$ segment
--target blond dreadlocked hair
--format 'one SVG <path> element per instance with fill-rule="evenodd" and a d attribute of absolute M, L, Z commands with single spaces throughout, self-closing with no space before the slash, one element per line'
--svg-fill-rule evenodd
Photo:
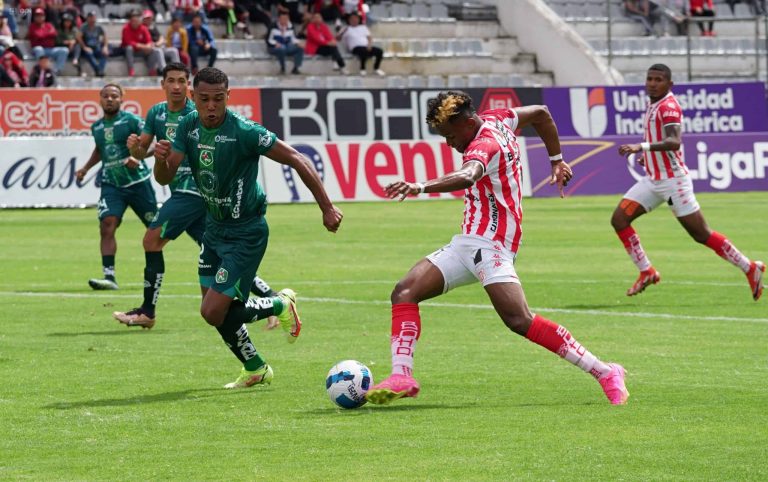
<path fill-rule="evenodd" d="M 442 92 L 435 98 L 429 100 L 427 105 L 428 109 L 426 117 L 427 123 L 433 128 L 453 119 L 460 114 L 473 114 L 474 110 L 471 97 L 463 91 L 449 91 Z"/>

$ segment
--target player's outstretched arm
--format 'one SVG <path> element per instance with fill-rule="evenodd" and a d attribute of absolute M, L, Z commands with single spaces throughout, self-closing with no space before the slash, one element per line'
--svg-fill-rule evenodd
<path fill-rule="evenodd" d="M 563 159 L 557 127 L 546 105 L 533 105 L 514 108 L 515 112 L 518 117 L 518 126 L 521 128 L 531 125 L 544 143 L 550 159 L 552 169 L 549 184 L 558 186 L 560 197 L 564 197 L 563 186 L 564 188 L 573 176 L 571 168 Z"/>
<path fill-rule="evenodd" d="M 335 233 L 339 227 L 343 217 L 343 213 L 331 202 L 323 185 L 319 175 L 308 159 L 289 145 L 278 139 L 265 155 L 275 161 L 293 168 L 313 195 L 323 214 L 323 223 L 328 230 Z"/>
<path fill-rule="evenodd" d="M 131 156 L 139 160 L 142 160 L 149 156 L 149 148 L 155 136 L 145 132 L 142 132 L 140 136 L 132 133 L 127 139 L 126 144 L 130 152 Z"/>
<path fill-rule="evenodd" d="M 89 159 L 84 166 L 77 170 L 75 174 L 78 181 L 81 183 L 85 176 L 90 169 L 101 161 L 99 150 L 95 146 Z"/>
<path fill-rule="evenodd" d="M 168 185 L 173 179 L 184 157 L 182 153 L 172 150 L 170 141 L 166 140 L 161 140 L 156 143 L 154 152 L 155 162 L 153 171 L 155 179 L 160 185 Z"/>
<path fill-rule="evenodd" d="M 423 192 L 451 192 L 465 189 L 471 186 L 479 179 L 483 176 L 484 168 L 481 162 L 477 161 L 469 161 L 463 164 L 461 168 L 438 178 L 430 180 L 425 183 L 412 183 L 404 181 L 400 181 L 390 184 L 385 187 L 385 192 L 390 199 L 398 198 L 400 202 L 410 195 L 416 195 Z"/>
<path fill-rule="evenodd" d="M 679 150 L 682 142 L 681 126 L 678 124 L 664 125 L 665 138 L 661 141 L 652 143 L 646 142 L 635 144 L 624 144 L 619 147 L 619 151 L 620 155 L 625 156 L 645 150 L 648 151 L 674 151 Z"/>

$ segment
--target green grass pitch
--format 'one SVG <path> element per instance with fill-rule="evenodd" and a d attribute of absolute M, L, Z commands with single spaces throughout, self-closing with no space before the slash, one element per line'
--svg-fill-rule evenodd
<path fill-rule="evenodd" d="M 423 333 L 416 352 L 415 374 L 423 386 L 418 399 L 348 411 L 335 408 L 325 395 L 324 380 L 329 367 L 342 359 L 357 359 L 368 365 L 378 381 L 389 373 L 389 294 L 396 281 L 421 257 L 448 242 L 461 221 L 461 201 L 341 204 L 346 216 L 339 234 L 325 233 L 316 205 L 269 207 L 270 243 L 260 274 L 276 288 L 296 288 L 305 325 L 298 343 L 288 346 L 281 333 L 251 325 L 252 339 L 276 372 L 272 386 L 235 392 L 221 388 L 238 374 L 238 363 L 198 313 L 197 248 L 189 238 L 181 238 L 165 248 L 166 276 L 158 307 L 158 323 L 153 330 L 128 329 L 111 319 L 111 312 L 140 305 L 143 264 L 142 226 L 131 212 L 118 232 L 117 274 L 120 292 L 93 293 L 86 280 L 100 275 L 96 210 L 0 211 L 0 480 L 768 480 L 768 387 L 768 299 L 753 303 L 743 273 L 692 241 L 665 207 L 634 224 L 663 281 L 636 298 L 623 295 L 637 274 L 608 222 L 618 197 L 525 200 L 524 243 L 516 264 L 531 307 L 567 327 L 581 343 L 604 360 L 621 362 L 628 370 L 629 405 L 610 407 L 595 380 L 547 351 L 509 332 L 496 316 L 480 286 L 463 287 L 422 306 Z M 767 193 L 699 195 L 707 221 L 752 259 L 768 259 Z"/>

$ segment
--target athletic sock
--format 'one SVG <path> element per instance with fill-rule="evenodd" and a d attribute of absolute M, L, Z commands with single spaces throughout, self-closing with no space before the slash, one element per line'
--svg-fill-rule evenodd
<path fill-rule="evenodd" d="M 652 266 L 640 242 L 639 237 L 633 228 L 630 226 L 616 232 L 630 257 L 640 271 L 646 271 Z"/>
<path fill-rule="evenodd" d="M 115 255 L 103 255 L 102 258 L 103 274 L 105 279 L 112 281 L 116 281 L 115 274 Z"/>
<path fill-rule="evenodd" d="M 401 303 L 392 305 L 391 351 L 392 359 L 392 375 L 401 375 L 412 376 L 414 363 L 414 353 L 417 342 L 420 336 L 421 324 L 418 305 L 410 303 Z"/>
<path fill-rule="evenodd" d="M 602 362 L 573 338 L 566 328 L 536 314 L 526 335 L 528 339 L 565 359 L 598 379 L 610 372 L 611 367 Z"/>
<path fill-rule="evenodd" d="M 157 252 L 145 252 L 144 289 L 144 296 L 142 308 L 150 317 L 154 317 L 156 306 L 164 275 L 164 259 L 162 250 Z"/>
<path fill-rule="evenodd" d="M 276 316 L 282 313 L 285 308 L 285 304 L 281 298 L 277 296 L 273 297 L 259 298 L 249 298 L 244 307 L 251 319 L 243 322 L 248 323 L 266 318 L 270 316 Z"/>
<path fill-rule="evenodd" d="M 244 323 L 248 322 L 249 313 L 244 304 L 238 300 L 233 300 L 222 324 L 216 328 L 225 343 L 236 357 L 241 361 L 246 369 L 252 371 L 262 367 L 265 363 L 264 359 L 259 355 L 250 339 L 247 327 Z"/>
<path fill-rule="evenodd" d="M 713 231 L 705 244 L 714 251 L 722 258 L 740 268 L 745 274 L 749 271 L 751 263 L 749 259 L 738 250 L 723 234 Z"/>
<path fill-rule="evenodd" d="M 257 276 L 255 276 L 250 290 L 253 294 L 261 298 L 268 297 L 273 297 L 277 296 L 277 292 L 272 289 L 264 280 Z"/>

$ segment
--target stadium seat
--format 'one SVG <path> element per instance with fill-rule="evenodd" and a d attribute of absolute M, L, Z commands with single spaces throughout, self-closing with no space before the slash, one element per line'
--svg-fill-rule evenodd
<path fill-rule="evenodd" d="M 411 10 L 410 5 L 402 4 L 392 4 L 391 7 L 391 12 L 390 16 L 397 19 L 399 21 L 415 21 L 411 16 Z"/>
<path fill-rule="evenodd" d="M 101 9 L 99 5 L 87 3 L 83 5 L 82 10 L 82 14 L 87 17 L 90 12 L 94 12 L 97 19 L 102 19 L 103 15 Z"/>
<path fill-rule="evenodd" d="M 310 88 L 318 89 L 325 88 L 325 83 L 323 82 L 323 78 L 316 76 L 309 76 L 305 78 L 305 87 Z"/>
<path fill-rule="evenodd" d="M 406 88 L 407 83 L 404 77 L 400 76 L 388 76 L 387 79 L 387 88 L 394 89 L 399 89 Z"/>
<path fill-rule="evenodd" d="M 435 4 L 430 5 L 429 16 L 433 19 L 439 19 L 450 18 L 449 15 L 447 6 L 441 3 Z"/>
<path fill-rule="evenodd" d="M 472 88 L 484 88 L 488 86 L 488 81 L 487 76 L 478 74 L 469 74 L 468 77 L 467 87 Z"/>
<path fill-rule="evenodd" d="M 430 8 L 426 5 L 422 3 L 414 3 L 411 7 L 411 17 L 418 20 L 422 21 L 430 18 Z"/>
<path fill-rule="evenodd" d="M 419 75 L 409 75 L 407 79 L 407 86 L 410 88 L 424 88 L 428 86 L 423 76 Z"/>
<path fill-rule="evenodd" d="M 429 75 L 427 79 L 427 87 L 435 89 L 441 89 L 446 87 L 446 83 L 444 77 L 440 75 Z"/>
<path fill-rule="evenodd" d="M 447 83 L 448 88 L 455 89 L 463 89 L 467 87 L 467 81 L 465 76 L 459 75 L 449 75 Z"/>

